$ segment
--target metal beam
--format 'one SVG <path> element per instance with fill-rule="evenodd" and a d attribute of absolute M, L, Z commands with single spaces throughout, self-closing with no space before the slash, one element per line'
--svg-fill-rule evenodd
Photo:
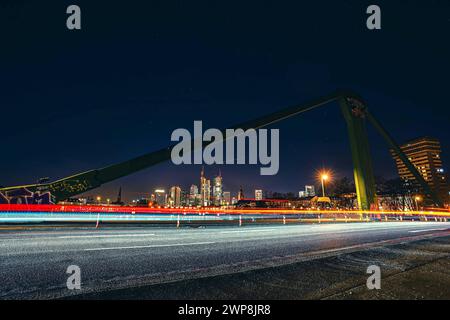
<path fill-rule="evenodd" d="M 369 145 L 366 129 L 365 121 L 366 107 L 359 99 L 344 97 L 340 97 L 339 102 L 347 126 L 353 163 L 353 169 L 358 205 L 361 210 L 367 210 L 374 209 L 376 202 L 376 191 Z"/>

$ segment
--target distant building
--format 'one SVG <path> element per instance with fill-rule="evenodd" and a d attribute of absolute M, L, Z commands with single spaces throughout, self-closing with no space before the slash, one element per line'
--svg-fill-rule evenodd
<path fill-rule="evenodd" d="M 119 190 L 117 200 L 112 202 L 113 205 L 117 205 L 122 206 L 124 205 L 124 202 L 122 200 L 122 189 L 120 186 Z"/>
<path fill-rule="evenodd" d="M 189 195 L 189 199 L 188 204 L 192 206 L 196 206 L 200 204 L 201 203 L 201 199 L 199 202 L 198 200 L 200 197 L 199 190 L 197 186 L 198 185 L 191 185 Z"/>
<path fill-rule="evenodd" d="M 161 206 L 165 206 L 167 201 L 167 197 L 166 193 L 164 189 L 155 189 L 154 194 L 154 201 L 155 201 L 157 205 Z"/>
<path fill-rule="evenodd" d="M 189 206 L 190 200 L 190 196 L 189 192 L 186 191 L 182 189 L 181 192 L 181 206 Z"/>
<path fill-rule="evenodd" d="M 316 196 L 315 189 L 314 185 L 305 185 L 305 196 L 315 196 L 315 194 Z"/>
<path fill-rule="evenodd" d="M 238 201 L 245 198 L 242 186 L 241 185 L 237 198 Z"/>
<path fill-rule="evenodd" d="M 135 200 L 135 206 L 141 207 L 145 207 L 149 206 L 151 200 L 146 198 L 142 198 Z"/>
<path fill-rule="evenodd" d="M 315 187 L 312 185 L 305 185 L 305 190 L 303 191 L 299 191 L 299 195 L 298 193 L 299 198 L 314 197 L 316 195 L 315 192 Z"/>
<path fill-rule="evenodd" d="M 220 206 L 222 203 L 223 198 L 222 181 L 222 177 L 220 172 L 219 171 L 219 175 L 214 178 L 213 183 L 213 202 L 215 206 Z"/>
<path fill-rule="evenodd" d="M 434 190 L 443 201 L 448 204 L 449 202 L 449 189 L 446 175 L 443 166 L 441 156 L 441 147 L 440 142 L 436 139 L 428 137 L 422 137 L 408 142 L 400 146 L 401 149 L 422 176 L 432 190 Z M 390 149 L 391 153 L 396 163 L 399 176 L 404 182 L 409 191 L 415 193 L 414 192 L 423 193 L 424 191 L 413 175 L 404 164 L 394 150 Z"/>
<path fill-rule="evenodd" d="M 195 206 L 201 206 L 202 202 L 202 196 L 200 193 L 198 195 L 197 193 L 194 203 Z"/>
<path fill-rule="evenodd" d="M 96 201 L 94 197 L 89 195 L 86 198 L 85 203 L 88 205 L 97 203 L 96 202 Z"/>
<path fill-rule="evenodd" d="M 262 200 L 263 198 L 263 191 L 259 189 L 258 189 L 256 190 L 255 191 L 255 200 Z"/>
<path fill-rule="evenodd" d="M 178 186 L 174 186 L 170 188 L 169 205 L 173 207 L 177 207 L 181 206 L 181 188 Z"/>
<path fill-rule="evenodd" d="M 223 194 L 223 200 L 222 204 L 225 205 L 230 205 L 232 203 L 231 200 L 231 193 L 228 191 L 224 191 Z"/>
<path fill-rule="evenodd" d="M 210 180 L 207 179 L 204 174 L 204 170 L 202 167 L 200 182 L 201 205 L 204 206 L 209 206 L 211 203 L 211 198 L 210 200 L 211 194 L 211 185 Z"/>

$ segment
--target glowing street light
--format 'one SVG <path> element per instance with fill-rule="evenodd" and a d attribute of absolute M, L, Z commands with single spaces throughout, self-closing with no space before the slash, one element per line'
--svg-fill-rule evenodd
<path fill-rule="evenodd" d="M 325 197 L 325 182 L 331 179 L 331 175 L 329 171 L 320 171 L 322 172 L 318 172 L 318 178 L 320 179 L 322 188 L 322 196 Z"/>
<path fill-rule="evenodd" d="M 415 196 L 414 198 L 416 206 L 416 210 L 419 211 L 418 201 L 419 203 L 422 199 L 421 196 Z"/>

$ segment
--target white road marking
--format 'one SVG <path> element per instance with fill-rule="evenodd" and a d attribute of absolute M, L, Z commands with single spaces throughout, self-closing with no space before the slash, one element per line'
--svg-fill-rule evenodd
<path fill-rule="evenodd" d="M 84 250 L 82 251 L 93 251 L 114 250 L 130 249 L 149 248 L 167 247 L 182 246 L 189 246 L 198 245 L 213 244 L 216 242 L 196 242 L 192 243 L 184 243 L 168 244 L 154 245 L 136 246 L 116 247 L 93 248 L 82 249 Z"/>
<path fill-rule="evenodd" d="M 59 236 L 56 238 L 63 239 L 67 239 L 86 238 L 107 238 L 126 237 L 140 237 L 151 236 L 155 236 L 155 234 L 110 234 L 106 235 L 86 235 L 66 236 Z"/>
<path fill-rule="evenodd" d="M 281 229 L 276 228 L 272 228 L 270 229 L 257 229 L 241 230 L 227 231 L 223 231 L 219 232 L 222 234 L 231 233 L 241 233 L 258 232 L 264 232 L 278 230 L 283 230 Z"/>
<path fill-rule="evenodd" d="M 408 232 L 415 233 L 421 232 L 434 231 L 440 231 L 447 230 L 447 228 L 435 228 L 433 229 L 429 229 L 415 230 L 411 230 Z"/>

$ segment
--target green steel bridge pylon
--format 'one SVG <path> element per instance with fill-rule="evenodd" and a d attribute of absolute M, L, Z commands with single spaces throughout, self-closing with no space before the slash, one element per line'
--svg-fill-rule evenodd
<path fill-rule="evenodd" d="M 367 114 L 367 110 L 364 104 L 360 101 L 354 98 L 348 97 L 341 97 L 338 99 L 347 127 L 353 164 L 353 171 L 357 197 L 358 207 L 363 210 L 373 209 L 376 205 L 376 196 L 375 181 L 373 172 L 372 161 L 366 129 L 366 124 L 365 119 Z"/>

